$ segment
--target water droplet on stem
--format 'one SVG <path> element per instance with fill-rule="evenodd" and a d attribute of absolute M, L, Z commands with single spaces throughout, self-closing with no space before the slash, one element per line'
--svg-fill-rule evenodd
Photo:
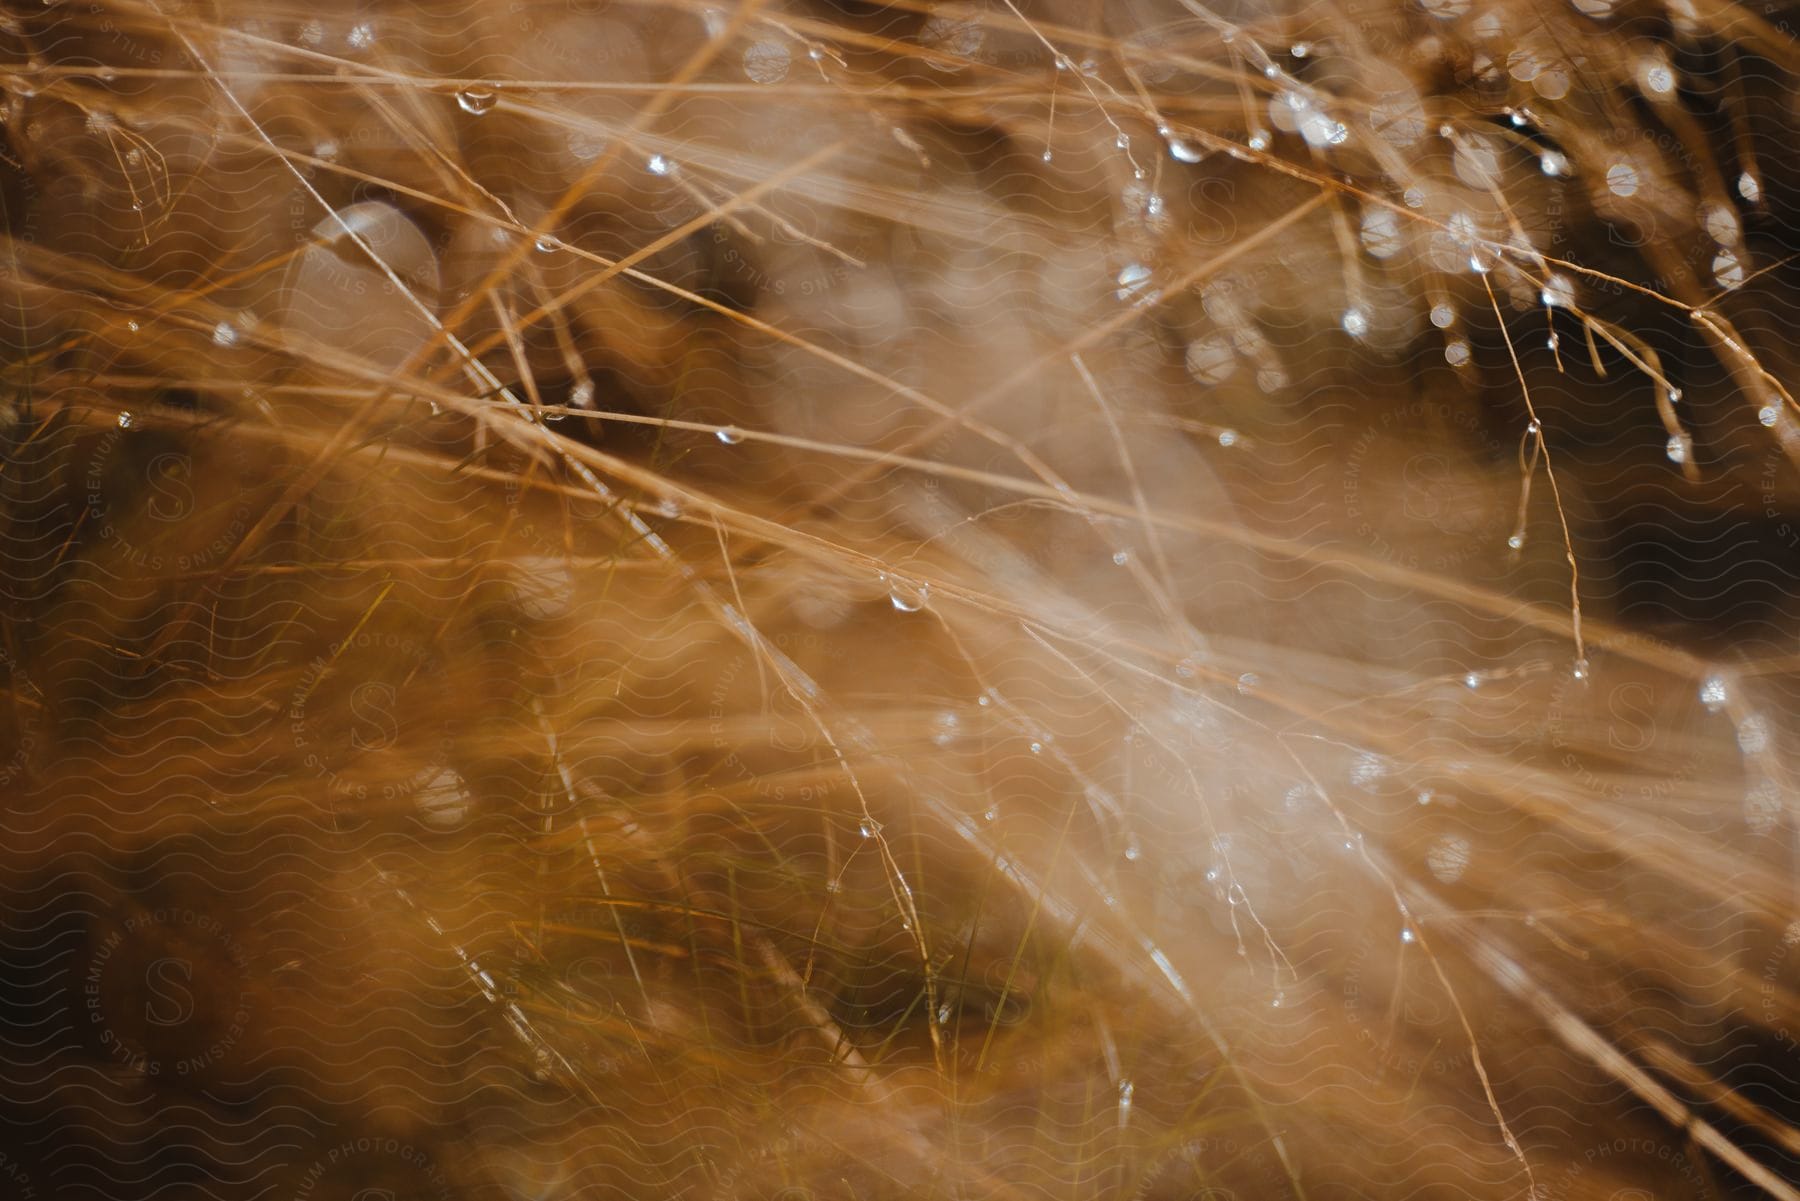
<path fill-rule="evenodd" d="M 459 108 L 470 115 L 481 116 L 493 111 L 497 105 L 499 97 L 497 91 L 489 87 L 478 85 L 470 85 L 457 91 L 456 100 Z"/>

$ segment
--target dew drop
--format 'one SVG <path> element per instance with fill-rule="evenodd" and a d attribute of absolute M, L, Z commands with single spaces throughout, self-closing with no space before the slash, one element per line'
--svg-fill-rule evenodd
<path fill-rule="evenodd" d="M 1416 936 L 1413 930 L 1407 927 L 1403 927 L 1400 933 L 1400 940 L 1402 943 L 1409 944 L 1416 942 Z"/>
<path fill-rule="evenodd" d="M 1449 303 L 1439 303 L 1434 305 L 1430 311 L 1430 320 L 1433 326 L 1440 329 L 1446 329 L 1455 323 L 1455 310 Z"/>
<path fill-rule="evenodd" d="M 742 430 L 732 426 L 719 428 L 716 432 L 716 438 L 722 443 L 728 445 L 736 445 L 743 442 L 745 436 Z"/>
<path fill-rule="evenodd" d="M 1730 250 L 1724 250 L 1714 256 L 1710 265 L 1711 272 L 1716 283 L 1725 290 L 1735 290 L 1745 282 L 1746 276 L 1744 267 L 1737 254 Z"/>
<path fill-rule="evenodd" d="M 570 131 L 566 139 L 569 152 L 580 160 L 586 162 L 594 160 L 606 149 L 607 143 L 606 139 L 586 130 L 576 129 Z"/>
<path fill-rule="evenodd" d="M 1359 307 L 1352 307 L 1344 312 L 1341 318 L 1341 325 L 1345 332 L 1355 338 L 1363 338 L 1369 331 L 1369 321 L 1366 311 Z"/>
<path fill-rule="evenodd" d="M 877 836 L 883 828 L 881 824 L 871 817 L 863 817 L 859 823 L 859 836 L 865 839 L 871 839 Z"/>
<path fill-rule="evenodd" d="M 1566 176 L 1569 172 L 1569 160 L 1562 152 L 1554 150 L 1546 150 L 1539 158 L 1539 167 L 1542 174 L 1548 177 L 1557 177 Z"/>
<path fill-rule="evenodd" d="M 1446 835 L 1438 840 L 1426 853 L 1426 862 L 1429 869 L 1437 879 L 1444 883 L 1455 883 L 1466 871 L 1471 859 L 1471 845 L 1468 839 L 1457 835 Z"/>
<path fill-rule="evenodd" d="M 1365 251 L 1373 258 L 1385 260 L 1398 254 L 1403 249 L 1403 240 L 1398 215 L 1390 209 L 1382 207 L 1373 207 L 1365 210 L 1361 222 L 1360 239 Z"/>
<path fill-rule="evenodd" d="M 1757 416 L 1759 423 L 1766 428 L 1775 426 L 1779 418 L 1779 409 L 1773 405 L 1767 405 L 1759 409 Z"/>
<path fill-rule="evenodd" d="M 462 775 L 453 767 L 445 766 L 426 782 L 414 799 L 422 820 L 438 828 L 454 828 L 461 825 L 467 819 L 474 804 L 474 798 Z"/>
<path fill-rule="evenodd" d="M 1709 712 L 1717 712 L 1725 706 L 1729 698 L 1728 686 L 1722 677 L 1715 675 L 1705 678 L 1699 690 L 1699 698 Z"/>
<path fill-rule="evenodd" d="M 1540 295 L 1541 301 L 1547 307 L 1573 308 L 1575 298 L 1574 285 L 1566 276 L 1555 274 L 1547 279 Z"/>
<path fill-rule="evenodd" d="M 1571 676 L 1578 681 L 1583 681 L 1589 678 L 1590 670 L 1590 662 L 1584 657 L 1578 657 L 1571 666 Z"/>
<path fill-rule="evenodd" d="M 1668 459 L 1672 462 L 1678 464 L 1686 463 L 1689 458 L 1689 441 L 1686 435 L 1678 434 L 1669 437 L 1665 445 L 1665 452 Z"/>
<path fill-rule="evenodd" d="M 1251 134 L 1247 140 L 1248 149 L 1259 152 L 1267 149 L 1269 145 L 1269 137 L 1266 131 L 1259 130 Z"/>
<path fill-rule="evenodd" d="M 646 162 L 646 169 L 652 174 L 659 176 L 668 176 L 674 173 L 676 169 L 676 163 L 661 154 L 652 154 Z"/>
<path fill-rule="evenodd" d="M 1225 429 L 1219 432 L 1217 436 L 1217 441 L 1221 447 L 1229 448 L 1237 444 L 1239 437 L 1235 430 Z"/>
<path fill-rule="evenodd" d="M 1637 168 L 1630 163 L 1620 162 L 1609 167 L 1605 177 L 1608 188 L 1613 194 L 1622 198 L 1628 198 L 1636 194 L 1642 183 L 1641 175 Z"/>
<path fill-rule="evenodd" d="M 1637 75 L 1640 86 L 1646 94 L 1656 98 L 1666 98 L 1674 92 L 1676 84 L 1675 72 L 1667 61 L 1651 55 L 1639 61 Z"/>
<path fill-rule="evenodd" d="M 1123 549 L 1114 552 L 1111 558 L 1114 565 L 1122 567 L 1129 563 L 1129 553 Z"/>
<path fill-rule="evenodd" d="M 987 34 L 980 21 L 935 15 L 926 20 L 918 35 L 922 44 L 941 51 L 958 59 L 970 59 L 979 53 Z M 940 71 L 956 71 L 963 65 L 958 62 L 946 62 L 929 59 L 927 64 Z"/>
<path fill-rule="evenodd" d="M 1446 345 L 1444 355 L 1446 362 L 1453 367 L 1463 367 L 1471 360 L 1471 349 L 1468 342 L 1458 339 Z"/>
<path fill-rule="evenodd" d="M 1230 339 L 1223 334 L 1214 333 L 1190 342 L 1185 353 L 1185 364 L 1188 372 L 1197 382 L 1207 385 L 1217 385 L 1229 378 L 1236 371 L 1237 361 Z"/>
<path fill-rule="evenodd" d="M 1253 693 L 1260 685 L 1262 681 L 1259 675 L 1254 672 L 1245 672 L 1239 676 L 1236 686 L 1239 693 L 1245 695 Z"/>
<path fill-rule="evenodd" d="M 542 235 L 537 238 L 534 243 L 536 250 L 542 253 L 552 253 L 563 248 L 564 244 L 557 238 L 551 235 Z"/>
<path fill-rule="evenodd" d="M 1744 820 L 1755 834 L 1766 834 L 1772 831 L 1788 807 L 1779 790 L 1771 780 L 1763 779 L 1747 790 L 1743 799 Z M 1800 923 L 1792 923 L 1788 928 L 1783 942 L 1790 947 L 1800 940 Z"/>
<path fill-rule="evenodd" d="M 570 407 L 585 409 L 592 408 L 595 402 L 596 392 L 595 384 L 591 378 L 584 375 L 571 384 L 567 402 Z"/>
<path fill-rule="evenodd" d="M 1170 137 L 1167 142 L 1169 152 L 1172 158 L 1180 162 L 1191 164 L 1200 162 L 1205 156 L 1204 150 L 1180 138 Z"/>
<path fill-rule="evenodd" d="M 1754 714 L 1745 718 L 1737 727 L 1737 741 L 1741 752 L 1746 755 L 1759 755 L 1766 751 L 1769 745 L 1769 735 L 1767 721 L 1759 714 Z"/>
<path fill-rule="evenodd" d="M 128 411 L 121 411 L 117 417 L 117 424 L 120 429 L 128 429 L 132 428 L 134 420 L 133 415 Z"/>
<path fill-rule="evenodd" d="M 217 345 L 223 347 L 235 346 L 239 340 L 239 331 L 229 322 L 220 321 L 214 328 L 212 332 L 212 341 Z"/>
<path fill-rule="evenodd" d="M 762 41 L 752 45 L 745 50 L 742 60 L 745 73 L 753 81 L 759 84 L 771 85 L 780 83 L 787 77 L 791 63 L 791 53 L 785 44 L 777 41 Z"/>
<path fill-rule="evenodd" d="M 1525 544 L 1525 538 L 1523 534 L 1517 533 L 1513 533 L 1507 540 L 1507 544 L 1509 548 L 1516 551 L 1522 549 Z"/>
<path fill-rule="evenodd" d="M 1473 690 L 1479 689 L 1481 682 L 1481 678 L 1479 674 L 1475 672 L 1470 672 L 1465 675 L 1463 682 L 1466 688 Z"/>
<path fill-rule="evenodd" d="M 1760 182 L 1750 172 L 1743 172 L 1737 179 L 1737 190 L 1740 196 L 1748 202 L 1755 203 L 1759 201 L 1761 196 Z"/>
<path fill-rule="evenodd" d="M 929 585 L 924 583 L 913 583 L 894 576 L 884 576 L 884 581 L 888 584 L 890 602 L 895 610 L 905 613 L 918 612 L 924 608 L 928 600 Z"/>
<path fill-rule="evenodd" d="M 465 112 L 475 116 L 482 116 L 494 110 L 498 101 L 498 93 L 491 88 L 483 86 L 470 86 L 459 90 L 456 94 L 457 105 Z"/>
<path fill-rule="evenodd" d="M 1308 145 L 1317 148 L 1343 145 L 1349 138 L 1348 126 L 1323 112 L 1313 108 L 1301 115 L 1297 124 L 1298 130 Z"/>
<path fill-rule="evenodd" d="M 1362 755 L 1352 766 L 1350 773 L 1351 781 L 1360 788 L 1371 789 L 1388 774 L 1387 764 L 1382 757 L 1371 753 Z"/>
<path fill-rule="evenodd" d="M 1128 302 L 1142 297 L 1151 278 L 1151 269 L 1140 263 L 1131 263 L 1119 271 L 1117 278 L 1116 298 L 1122 302 Z"/>
<path fill-rule="evenodd" d="M 1724 203 L 1713 203 L 1702 206 L 1700 218 L 1703 227 L 1711 238 L 1723 247 L 1734 246 L 1741 239 L 1741 226 L 1735 212 Z"/>

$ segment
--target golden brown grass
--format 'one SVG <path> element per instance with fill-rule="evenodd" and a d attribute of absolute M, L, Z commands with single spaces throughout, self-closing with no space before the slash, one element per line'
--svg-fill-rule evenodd
<path fill-rule="evenodd" d="M 22 1135 L 0 1168 L 24 1195 L 280 1197 L 1704 1197 L 1797 1195 L 1793 476 L 1800 416 L 1788 391 L 1793 43 L 1785 11 L 1728 4 L 1369 3 L 1215 10 L 1193 0 L 1099 3 L 328 3 L 20 2 L 0 6 L 5 118 L 4 790 L 10 1002 L 4 1103 Z"/>

